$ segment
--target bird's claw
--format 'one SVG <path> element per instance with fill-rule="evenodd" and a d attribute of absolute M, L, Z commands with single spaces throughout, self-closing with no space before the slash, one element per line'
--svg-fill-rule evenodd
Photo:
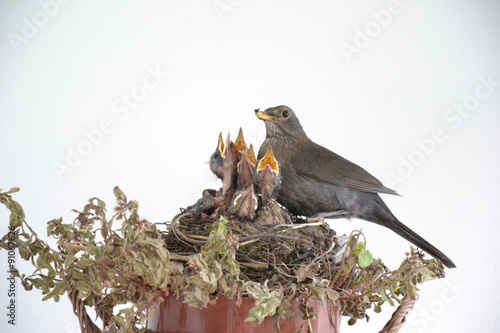
<path fill-rule="evenodd" d="M 306 221 L 310 223 L 313 222 L 319 222 L 325 219 L 330 218 L 341 218 L 349 216 L 351 213 L 345 210 L 338 210 L 340 211 L 326 212 L 321 212 L 316 214 L 311 217 L 306 217 Z"/>

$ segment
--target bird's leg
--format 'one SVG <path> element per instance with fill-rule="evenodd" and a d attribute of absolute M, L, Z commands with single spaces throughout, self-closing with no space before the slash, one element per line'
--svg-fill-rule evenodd
<path fill-rule="evenodd" d="M 342 218 L 351 215 L 351 213 L 347 211 L 343 210 L 337 210 L 339 211 L 327 212 L 321 212 L 307 218 L 307 222 L 318 222 L 324 219 L 329 218 Z"/>

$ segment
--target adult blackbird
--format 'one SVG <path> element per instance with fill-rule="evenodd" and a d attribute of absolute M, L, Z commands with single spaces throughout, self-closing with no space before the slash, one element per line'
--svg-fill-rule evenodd
<path fill-rule="evenodd" d="M 308 138 L 294 112 L 291 108 L 284 105 L 270 108 L 263 111 L 255 110 L 257 118 L 265 121 L 266 129 L 266 138 L 259 150 L 258 157 L 262 158 L 271 145 L 281 168 L 281 184 L 276 199 L 293 214 L 316 218 L 341 217 L 355 217 L 382 225 L 390 229 L 443 262 L 445 266 L 451 268 L 456 266 L 447 256 L 397 219 L 377 193 L 398 194 L 386 187 L 377 179 L 359 166 L 315 143 Z"/>

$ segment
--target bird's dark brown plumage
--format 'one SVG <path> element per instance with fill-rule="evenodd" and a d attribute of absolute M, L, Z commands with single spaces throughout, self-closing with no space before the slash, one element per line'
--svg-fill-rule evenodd
<path fill-rule="evenodd" d="M 266 138 L 259 151 L 258 158 L 262 158 L 269 147 L 273 148 L 274 154 L 280 165 L 281 184 L 276 199 L 293 214 L 311 217 L 335 215 L 352 216 L 385 226 L 440 260 L 448 267 L 455 267 L 454 263 L 443 253 L 397 219 L 377 193 L 398 194 L 386 187 L 377 179 L 359 166 L 315 143 L 308 138 L 293 110 L 286 106 L 278 106 L 261 111 L 256 110 L 257 117 L 265 121 L 266 127 Z"/>

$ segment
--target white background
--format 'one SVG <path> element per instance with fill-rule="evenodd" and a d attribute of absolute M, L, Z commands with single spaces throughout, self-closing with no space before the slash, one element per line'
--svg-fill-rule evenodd
<path fill-rule="evenodd" d="M 255 117 L 253 110 L 283 104 L 294 108 L 310 138 L 360 165 L 404 197 L 383 196 L 397 217 L 449 255 L 459 268 L 447 271 L 447 279 L 431 282 L 421 287 L 421 298 L 402 332 L 499 332 L 498 241 L 500 166 L 500 65 L 500 7 L 498 1 L 356 1 L 168 1 L 15 1 L 0 2 L 0 187 L 5 190 L 17 185 L 22 190 L 13 197 L 23 205 L 29 223 L 44 237 L 46 221 L 62 216 L 67 224 L 74 220 L 73 208 L 81 209 L 90 197 L 97 196 L 106 201 L 112 214 L 114 185 L 119 185 L 130 198 L 140 201 L 142 216 L 152 221 L 166 221 L 197 198 L 204 188 L 221 186 L 206 165 L 221 130 L 234 136 L 241 125 L 248 140 L 259 146 L 264 134 L 264 124 Z M 0 250 L 0 332 L 78 332 L 68 300 L 41 302 L 40 291 L 25 292 L 18 284 L 16 327 L 7 324 L 6 253 Z M 368 222 L 337 220 L 331 224 L 341 234 L 361 227 L 366 234 L 370 250 L 394 269 L 411 245 L 391 232 Z M 379 332 L 394 309 L 386 306 L 381 314 L 373 314 L 370 323 L 358 322 L 353 328 L 344 323 L 342 332 Z M 7 232 L 7 211 L 1 208 L 2 234 Z M 148 76 L 151 70 L 161 71 L 157 83 Z M 430 143 L 434 131 L 441 133 L 439 142 Z M 95 132 L 104 121 L 106 133 L 101 136 Z M 30 266 L 19 261 L 20 269 L 28 273 Z M 132 108 L 123 99 L 132 94 Z M 85 133 L 92 133 L 94 143 L 89 143 Z M 460 116 L 454 109 L 460 107 L 466 111 Z M 480 80 L 493 82 L 487 88 Z"/>

